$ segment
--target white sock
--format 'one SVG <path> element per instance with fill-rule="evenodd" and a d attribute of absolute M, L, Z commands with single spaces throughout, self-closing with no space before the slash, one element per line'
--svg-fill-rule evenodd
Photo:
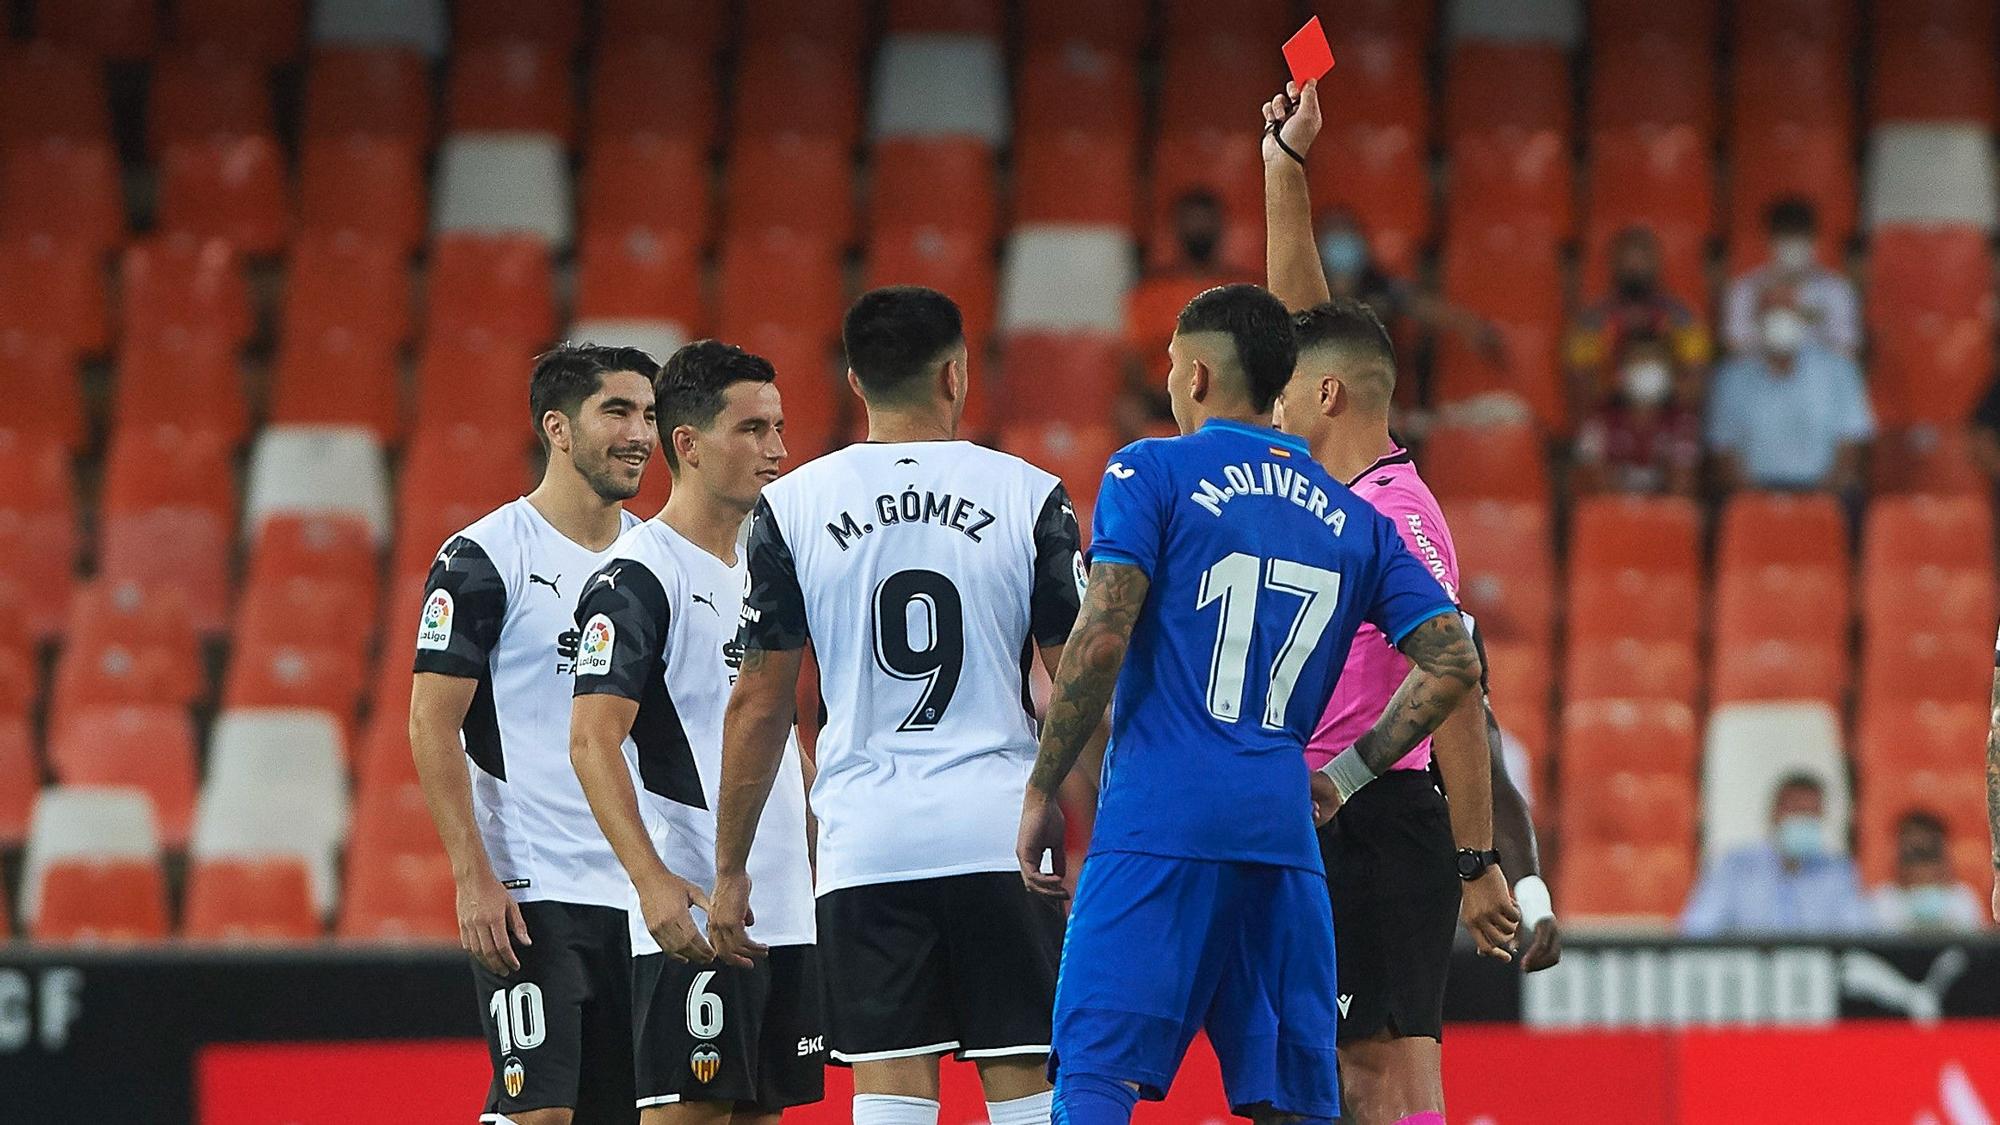
<path fill-rule="evenodd" d="M 940 1102 L 931 1099 L 887 1094 L 856 1094 L 853 1099 L 853 1125 L 938 1125 Z"/>
<path fill-rule="evenodd" d="M 1003 1102 L 986 1102 L 990 1125 L 1050 1125 L 1053 1100 L 1053 1090 Z"/>

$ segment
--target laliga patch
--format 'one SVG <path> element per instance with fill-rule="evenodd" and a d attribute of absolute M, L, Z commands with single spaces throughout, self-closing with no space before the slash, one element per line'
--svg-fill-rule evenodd
<path fill-rule="evenodd" d="M 590 618 L 583 629 L 576 666 L 576 675 L 609 675 L 612 665 L 612 652 L 615 642 L 615 627 L 605 614 L 599 613 Z"/>
<path fill-rule="evenodd" d="M 452 634 L 452 624 L 454 613 L 454 602 L 449 592 L 439 588 L 428 596 L 423 609 L 419 634 L 416 647 L 421 650 L 444 650 L 448 648 Z"/>
<path fill-rule="evenodd" d="M 1086 595 L 1088 580 L 1088 571 L 1080 552 L 1073 554 L 1073 572 L 1076 589 L 1080 600 Z"/>
<path fill-rule="evenodd" d="M 509 1098 L 520 1098 L 525 1088 L 525 1068 L 519 1059 L 510 1057 L 506 1061 L 503 1071 L 503 1084 Z"/>
<path fill-rule="evenodd" d="M 722 1057 L 712 1044 L 702 1043 L 695 1048 L 690 1057 L 690 1071 L 699 1083 L 706 1084 L 712 1081 L 718 1075 Z"/>

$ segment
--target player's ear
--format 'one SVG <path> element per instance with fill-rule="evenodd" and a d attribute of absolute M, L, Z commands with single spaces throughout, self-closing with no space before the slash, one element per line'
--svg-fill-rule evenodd
<path fill-rule="evenodd" d="M 679 462 L 684 466 L 698 467 L 698 457 L 696 453 L 696 430 L 687 424 L 673 427 L 668 436 Z"/>
<path fill-rule="evenodd" d="M 559 410 L 551 410 L 544 413 L 541 419 L 542 432 L 552 450 L 567 454 L 571 451 L 572 436 L 570 432 L 570 421 L 567 415 Z"/>
<path fill-rule="evenodd" d="M 1209 392 L 1213 375 L 1212 369 L 1203 361 L 1197 358 L 1191 361 L 1190 396 L 1194 402 L 1203 402 Z"/>
<path fill-rule="evenodd" d="M 964 362 L 955 357 L 945 361 L 941 367 L 939 377 L 940 389 L 945 401 L 950 402 L 963 401 L 966 391 Z"/>
<path fill-rule="evenodd" d="M 866 400 L 858 377 L 850 367 L 846 374 L 846 381 L 852 393 L 857 397 Z"/>
<path fill-rule="evenodd" d="M 1328 418 L 1336 417 L 1346 412 L 1351 404 L 1351 396 L 1344 382 L 1333 376 L 1324 376 L 1321 381 L 1319 391 L 1319 403 L 1322 414 Z"/>

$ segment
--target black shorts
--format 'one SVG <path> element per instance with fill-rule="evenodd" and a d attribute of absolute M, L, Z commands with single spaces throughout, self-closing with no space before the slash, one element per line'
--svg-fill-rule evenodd
<path fill-rule="evenodd" d="M 638 1118 L 633 1102 L 629 932 L 626 912 L 612 907 L 539 901 L 520 904 L 532 945 L 514 945 L 522 969 L 501 978 L 474 961 L 472 969 L 494 1073 L 482 1121 L 542 1108 L 572 1107 L 575 1125 L 632 1125 Z"/>
<path fill-rule="evenodd" d="M 817 912 L 832 1061 L 843 1064 L 952 1052 L 963 1058 L 1047 1055 L 1051 1038 L 1051 1020 L 1064 923 L 1059 906 L 1027 890 L 1017 872 L 985 872 L 843 888 L 818 897 Z"/>
<path fill-rule="evenodd" d="M 750 970 L 714 962 L 696 966 L 661 953 L 637 956 L 632 963 L 636 1048 L 637 1104 L 640 1108 L 689 1102 L 729 1102 L 767 1112 L 819 1101 L 824 1093 L 825 1054 L 818 958 L 814 945 L 777 946 Z"/>
<path fill-rule="evenodd" d="M 1446 980 L 1462 897 L 1447 804 L 1428 770 L 1394 770 L 1363 787 L 1319 833 L 1334 918 L 1341 1016 L 1338 1038 L 1343 1043 L 1389 1031 L 1393 1036 L 1441 1039 Z"/>

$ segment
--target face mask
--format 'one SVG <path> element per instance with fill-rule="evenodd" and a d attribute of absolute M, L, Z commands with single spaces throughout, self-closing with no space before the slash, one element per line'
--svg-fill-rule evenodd
<path fill-rule="evenodd" d="M 1779 269 L 1788 273 L 1802 273 L 1814 263 L 1815 253 L 1813 241 L 1807 238 L 1788 237 L 1775 240 L 1772 248 L 1773 260 Z"/>
<path fill-rule="evenodd" d="M 1652 277 L 1643 275 L 1620 275 L 1616 281 L 1616 289 L 1621 298 L 1628 301 L 1637 301 L 1645 299 L 1653 294 L 1655 287 L 1655 281 Z"/>
<path fill-rule="evenodd" d="M 1950 903 L 1950 887 L 1940 884 L 1922 884 L 1905 889 L 1905 905 L 1911 922 L 1918 925 L 1929 926 L 1940 926 L 1946 921 Z"/>
<path fill-rule="evenodd" d="M 1792 814 L 1778 821 L 1776 833 L 1776 846 L 1781 855 L 1788 859 L 1802 861 L 1820 856 L 1825 850 L 1824 835 L 1820 818 L 1809 814 Z"/>
<path fill-rule="evenodd" d="M 1788 356 L 1797 352 L 1804 341 L 1806 333 L 1806 322 L 1795 310 L 1783 307 L 1772 308 L 1764 314 L 1761 324 L 1762 345 L 1771 353 Z"/>
<path fill-rule="evenodd" d="M 1324 267 L 1329 274 L 1340 276 L 1351 276 L 1360 273 L 1365 267 L 1368 257 L 1368 250 L 1364 239 L 1354 232 L 1343 231 L 1329 234 L 1322 239 L 1320 248 Z"/>
<path fill-rule="evenodd" d="M 1667 365 L 1657 361 L 1642 361 L 1626 367 L 1622 373 L 1621 382 L 1624 395 L 1629 402 L 1637 406 L 1655 406 L 1665 401 L 1672 388 L 1672 375 Z"/>
<path fill-rule="evenodd" d="M 1183 236 L 1182 241 L 1183 250 L 1189 260 L 1199 263 L 1205 263 L 1211 260 L 1217 248 L 1218 238 L 1211 234 L 1202 233 Z"/>

